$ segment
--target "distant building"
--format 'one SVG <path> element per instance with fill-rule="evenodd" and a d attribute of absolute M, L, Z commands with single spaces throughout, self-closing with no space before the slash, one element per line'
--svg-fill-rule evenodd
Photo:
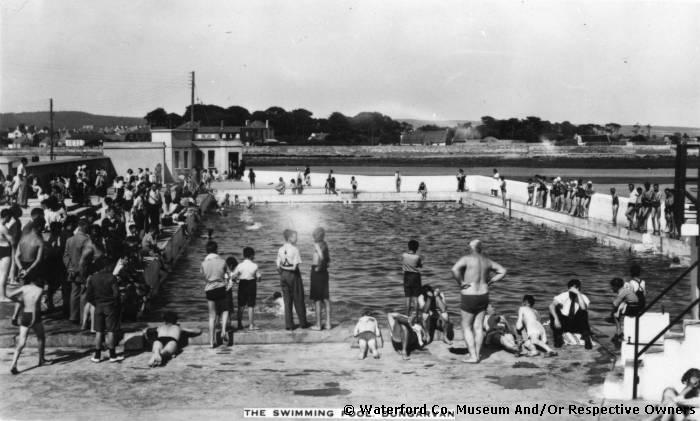
<path fill-rule="evenodd" d="M 400 141 L 401 145 L 422 145 L 445 144 L 447 143 L 448 133 L 448 129 L 442 130 L 416 130 L 401 134 Z"/>

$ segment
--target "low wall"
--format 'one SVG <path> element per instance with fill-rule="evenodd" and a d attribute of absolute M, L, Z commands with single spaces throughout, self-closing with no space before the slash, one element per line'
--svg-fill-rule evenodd
<path fill-rule="evenodd" d="M 100 157 L 66 159 L 51 161 L 29 162 L 26 167 L 27 173 L 39 178 L 39 182 L 43 189 L 47 190 L 52 175 L 68 176 L 75 173 L 78 165 L 86 165 L 88 176 L 93 182 L 96 169 L 106 169 L 109 181 L 116 175 L 115 169 L 110 158 L 102 156 Z"/>
<path fill-rule="evenodd" d="M 445 146 L 430 145 L 329 146 L 325 145 L 301 146 L 253 146 L 244 148 L 245 156 L 285 156 L 304 157 L 325 156 L 329 157 L 338 156 L 364 156 L 376 158 L 404 155 L 434 156 L 469 155 L 512 157 L 560 156 L 566 157 L 573 156 L 594 156 L 623 157 L 652 155 L 661 156 L 674 156 L 674 151 L 670 145 L 628 145 L 574 146 L 555 146 L 544 144 L 514 143 L 509 144 L 499 143 L 468 143 Z"/>
<path fill-rule="evenodd" d="M 185 225 L 190 233 L 194 233 L 198 225 L 197 217 L 191 214 L 184 223 L 169 227 L 164 227 L 162 231 L 166 234 L 165 239 L 159 241 L 158 246 L 162 251 L 165 262 L 169 264 L 174 264 L 176 260 L 187 244 L 188 237 L 185 236 Z M 160 269 L 159 265 L 155 260 L 151 260 L 144 269 L 144 279 L 151 289 L 151 296 L 157 295 L 161 284 Z M 211 195 L 205 194 L 198 197 L 197 202 L 203 216 L 215 198 Z"/>

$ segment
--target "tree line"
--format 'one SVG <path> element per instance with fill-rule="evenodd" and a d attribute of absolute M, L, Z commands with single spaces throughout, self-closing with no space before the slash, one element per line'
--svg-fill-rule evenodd
<path fill-rule="evenodd" d="M 288 111 L 281 107 L 274 106 L 262 111 L 251 112 L 242 106 L 233 106 L 226 108 L 215 105 L 194 104 L 194 109 L 188 105 L 183 115 L 167 112 L 162 108 L 158 108 L 148 113 L 144 118 L 151 127 L 175 128 L 190 121 L 192 111 L 195 119 L 201 126 L 244 126 L 247 121 L 267 121 L 274 130 L 276 139 L 293 144 L 308 143 L 312 133 L 321 133 L 325 135 L 324 143 L 337 144 L 396 144 L 400 142 L 401 132 L 412 129 L 410 124 L 399 122 L 379 112 L 362 112 L 352 117 L 346 116 L 339 112 L 334 112 L 327 118 L 315 118 L 311 111 L 301 108 Z"/>

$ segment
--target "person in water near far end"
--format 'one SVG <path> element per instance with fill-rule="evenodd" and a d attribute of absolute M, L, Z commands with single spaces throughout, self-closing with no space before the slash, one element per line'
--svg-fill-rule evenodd
<path fill-rule="evenodd" d="M 484 337 L 483 322 L 489 302 L 489 285 L 503 279 L 506 274 L 505 268 L 482 254 L 482 242 L 476 238 L 469 243 L 471 253 L 459 259 L 452 269 L 452 275 L 461 287 L 461 305 L 462 327 L 466 344 L 470 355 L 468 359 L 462 360 L 466 362 L 475 363 L 479 362 L 480 352 Z"/>

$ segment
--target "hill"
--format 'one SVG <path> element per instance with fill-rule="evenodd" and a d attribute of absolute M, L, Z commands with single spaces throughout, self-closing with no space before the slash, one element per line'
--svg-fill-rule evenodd
<path fill-rule="evenodd" d="M 141 118 L 114 116 L 96 115 L 84 112 L 76 111 L 58 111 L 54 113 L 54 128 L 78 129 L 86 125 L 92 125 L 96 128 L 108 126 L 127 126 L 142 125 L 146 124 L 145 120 Z M 49 126 L 49 111 L 41 111 L 39 112 L 0 113 L 0 129 L 6 130 L 15 128 L 18 124 L 33 125 L 40 127 Z"/>

